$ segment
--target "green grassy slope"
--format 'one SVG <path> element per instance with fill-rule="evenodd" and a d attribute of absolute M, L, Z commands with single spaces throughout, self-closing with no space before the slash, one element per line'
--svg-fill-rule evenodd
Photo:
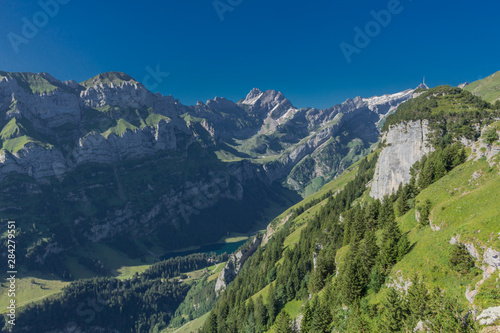
<path fill-rule="evenodd" d="M 480 129 L 490 125 L 498 114 L 497 108 L 460 89 L 445 86 L 432 89 L 401 108 L 391 118 L 388 124 L 418 119 L 433 119 L 436 132 L 431 138 L 438 151 L 428 159 L 429 163 L 444 163 L 454 156 L 445 149 L 452 148 L 455 139 L 465 136 L 481 142 L 485 147 L 476 150 L 465 163 L 463 158 L 427 184 L 419 182 L 414 196 L 402 200 L 409 206 L 399 214 L 403 190 L 379 206 L 374 223 L 370 210 L 377 203 L 367 195 L 370 190 L 368 182 L 365 192 L 360 194 L 343 209 L 337 195 L 335 199 L 321 196 L 329 186 L 333 193 L 354 177 L 353 168 L 319 192 L 284 212 L 270 226 L 276 234 L 266 247 L 250 259 L 232 286 L 230 286 L 213 311 L 214 318 L 240 330 L 253 325 L 246 323 L 247 316 L 241 319 L 243 309 L 258 302 L 262 298 L 272 318 L 255 330 L 273 332 L 278 331 L 275 319 L 279 313 L 286 312 L 292 320 L 304 314 L 304 306 L 319 298 L 322 307 L 326 306 L 331 316 L 328 332 L 334 327 L 342 332 L 360 332 L 362 326 L 369 331 L 386 329 L 391 315 L 387 303 L 393 289 L 388 286 L 398 280 L 408 282 L 415 276 L 421 277 L 424 291 L 433 291 L 429 307 L 439 316 L 429 318 L 438 331 L 453 331 L 465 317 L 467 310 L 473 307 L 478 311 L 500 304 L 500 292 L 498 288 L 498 273 L 483 281 L 483 253 L 488 247 L 500 252 L 500 155 L 487 160 L 476 155 L 500 144 L 497 139 L 486 146 L 486 131 L 480 139 Z M 480 259 L 475 259 L 475 267 L 460 272 L 452 263 L 452 237 L 459 238 L 461 243 L 472 245 L 478 250 Z M 432 224 L 418 222 L 415 209 L 427 201 L 431 202 L 430 217 Z M 364 247 L 370 233 L 374 233 L 374 238 L 379 247 L 374 253 Z M 465 296 L 466 290 L 479 291 L 471 305 Z M 322 269 L 312 268 L 312 257 L 323 260 Z M 364 259 L 371 257 L 378 263 L 366 267 Z M 344 193 L 365 187 L 348 185 Z M 419 317 L 410 317 L 407 325 L 416 325 Z M 391 251 L 396 246 L 397 258 L 390 259 Z M 396 219 L 388 217 L 388 211 L 399 215 Z M 356 304 L 361 307 L 360 314 L 354 315 Z M 376 278 L 377 266 L 380 270 L 381 281 Z M 209 321 L 204 328 L 208 330 L 214 327 Z M 396 245 L 389 245 L 392 237 L 396 237 Z M 226 307 L 232 309 L 229 313 L 222 311 Z M 410 316 L 424 316 L 414 312 Z M 409 244 L 402 242 L 407 236 Z"/>
<path fill-rule="evenodd" d="M 465 294 L 468 287 L 473 291 L 475 286 L 483 277 L 483 272 L 478 268 L 474 269 L 468 274 L 459 274 L 450 265 L 451 238 L 459 235 L 462 242 L 474 244 L 482 256 L 484 249 L 490 247 L 500 251 L 500 187 L 500 164 L 496 163 L 492 168 L 484 158 L 477 161 L 469 161 L 453 170 L 447 175 L 420 193 L 415 200 L 417 204 L 427 199 L 431 200 L 433 206 L 430 217 L 433 223 L 442 229 L 434 231 L 428 226 L 423 228 L 415 217 L 415 208 L 397 219 L 402 231 L 407 233 L 412 246 L 411 251 L 393 267 L 386 282 L 399 276 L 408 281 L 415 275 L 421 276 L 426 282 L 428 288 L 439 287 L 452 297 L 456 297 L 463 306 L 469 306 Z M 479 311 L 494 306 L 500 306 L 500 294 L 496 280 L 497 274 L 481 285 L 473 304 Z M 305 300 L 292 300 L 281 307 L 294 319 L 302 313 Z M 298 242 L 301 232 L 307 224 L 303 224 L 286 237 L 283 248 L 286 249 Z M 384 288 L 378 293 L 367 296 L 370 306 L 380 306 L 386 295 L 388 289 Z M 349 244 L 338 250 L 336 257 L 338 268 L 342 270 L 345 257 L 349 249 Z M 270 284 L 251 298 L 255 300 L 260 294 L 266 299 Z M 496 155 L 494 162 L 500 161 L 500 156 Z M 478 260 L 475 265 L 479 267 L 483 264 Z M 275 332 L 274 325 L 268 332 Z M 332 283 L 336 282 L 334 276 Z"/>
<path fill-rule="evenodd" d="M 491 103 L 493 103 L 498 100 L 500 100 L 500 71 L 490 76 L 472 83 L 466 87 L 464 89 L 476 95 L 478 95 L 485 100 Z"/>

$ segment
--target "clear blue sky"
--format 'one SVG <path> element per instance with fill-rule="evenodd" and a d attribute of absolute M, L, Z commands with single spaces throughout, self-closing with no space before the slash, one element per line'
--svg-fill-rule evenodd
<path fill-rule="evenodd" d="M 370 44 L 352 56 L 352 62 L 348 64 L 339 46 L 342 41 L 354 45 L 354 26 L 363 29 L 373 18 L 369 12 L 386 9 L 391 1 L 283 0 L 218 0 L 231 6 L 232 11 L 225 11 L 222 22 L 211 0 L 157 0 L 128 1 L 64 0 L 57 13 L 44 24 L 38 1 L 4 0 L 0 14 L 0 70 L 13 71 L 48 72 L 62 80 L 72 79 L 82 81 L 104 71 L 123 71 L 140 81 L 148 74 L 146 68 L 160 66 L 161 70 L 171 73 L 155 90 L 167 95 L 171 94 L 185 104 L 193 104 L 198 100 L 205 101 L 216 96 L 223 96 L 235 101 L 245 96 L 252 87 L 281 90 L 297 107 L 327 107 L 359 95 L 366 97 L 395 92 L 418 85 L 425 74 L 428 85 L 457 84 L 482 78 L 500 70 L 500 2 L 496 0 L 479 1 L 459 1 L 401 0 L 402 12 L 392 15 L 392 21 L 372 38 Z M 22 37 L 23 17 L 32 23 L 34 14 L 41 27 L 14 50 L 8 36 L 11 32 Z"/>

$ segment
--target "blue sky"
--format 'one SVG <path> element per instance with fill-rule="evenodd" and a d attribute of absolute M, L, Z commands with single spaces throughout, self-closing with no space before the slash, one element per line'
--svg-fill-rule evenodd
<path fill-rule="evenodd" d="M 221 95 L 235 101 L 243 97 L 254 87 L 279 90 L 297 106 L 327 107 L 359 95 L 366 97 L 390 93 L 417 86 L 425 74 L 428 85 L 457 84 L 482 78 L 500 70 L 500 2 L 491 0 L 478 2 L 462 1 L 401 0 L 389 23 L 377 31 L 371 11 L 378 12 L 396 4 L 397 0 L 384 1 L 288 0 L 217 0 L 219 14 L 212 0 L 154 0 L 132 1 L 60 0 L 58 12 L 51 16 L 40 14 L 43 9 L 37 1 L 2 1 L 0 16 L 0 70 L 13 71 L 47 72 L 62 80 L 73 79 L 81 81 L 105 71 L 123 71 L 142 82 L 148 73 L 147 68 L 160 67 L 161 71 L 170 73 L 153 89 L 167 95 L 171 94 L 186 105 Z M 347 62 L 339 45 L 343 42 L 355 47 L 355 26 L 365 31 L 367 23 L 372 28 L 370 42 L 351 55 L 351 63 Z M 26 21 L 39 24 L 38 31 L 22 31 Z M 13 35 L 23 39 L 16 39 L 18 53 L 13 49 Z M 57 0 L 41 0 L 45 4 Z"/>

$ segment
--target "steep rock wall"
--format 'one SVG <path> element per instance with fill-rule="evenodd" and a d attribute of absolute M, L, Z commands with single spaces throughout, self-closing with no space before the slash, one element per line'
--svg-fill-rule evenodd
<path fill-rule="evenodd" d="M 399 184 L 406 184 L 411 180 L 410 170 L 413 164 L 418 161 L 425 155 L 434 150 L 428 142 L 429 134 L 428 120 L 420 121 L 405 122 L 390 127 L 389 131 L 383 135 L 382 140 L 386 144 L 381 153 L 378 160 L 370 193 L 371 198 L 382 199 L 385 195 L 389 195 L 397 190 Z"/>

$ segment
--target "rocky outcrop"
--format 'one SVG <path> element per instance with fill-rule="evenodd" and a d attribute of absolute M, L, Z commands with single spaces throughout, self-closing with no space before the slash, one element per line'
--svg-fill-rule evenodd
<path fill-rule="evenodd" d="M 226 289 L 227 285 L 235 279 L 243 265 L 250 256 L 257 250 L 261 243 L 261 239 L 257 236 L 253 241 L 249 248 L 245 250 L 240 250 L 231 256 L 229 260 L 223 269 L 220 273 L 216 282 L 215 291 L 217 295 L 218 295 Z"/>
<path fill-rule="evenodd" d="M 396 191 L 400 183 L 406 185 L 411 180 L 410 170 L 414 163 L 433 150 L 432 146 L 428 143 L 429 133 L 428 121 L 413 121 L 406 123 L 401 123 L 390 127 L 389 131 L 384 134 L 381 140 L 385 146 L 380 155 L 377 163 L 370 193 L 371 198 L 382 199 L 385 195 L 389 195 Z"/>
<path fill-rule="evenodd" d="M 281 228 L 281 227 L 287 223 L 293 214 L 293 211 L 288 214 L 288 215 L 281 219 L 281 221 L 275 225 L 274 226 L 272 222 L 268 225 L 262 241 L 262 246 L 266 245 L 269 240 L 271 239 L 275 232 Z"/>
<path fill-rule="evenodd" d="M 482 256 L 474 244 L 470 242 L 460 242 L 460 235 L 456 235 L 450 239 L 449 243 L 453 245 L 458 244 L 463 244 L 471 256 L 480 262 L 475 265 L 480 268 L 483 272 L 483 277 L 480 281 L 476 283 L 474 289 L 468 286 L 465 294 L 466 299 L 472 304 L 479 291 L 480 286 L 496 272 L 500 270 L 500 252 L 490 247 L 481 246 L 484 251 Z"/>
<path fill-rule="evenodd" d="M 475 319 L 480 322 L 478 323 L 481 325 L 491 325 L 495 323 L 496 321 L 500 319 L 500 306 L 496 306 L 498 307 L 491 307 L 482 311 L 482 313 Z"/>
<path fill-rule="evenodd" d="M 471 148 L 471 154 L 469 155 L 469 159 L 478 160 L 485 157 L 492 167 L 496 163 L 493 161 L 494 157 L 500 153 L 500 144 L 497 143 L 489 144 L 484 140 L 484 135 L 487 130 L 492 127 L 488 126 L 484 126 L 486 127 L 481 128 L 481 138 L 476 141 L 468 140 L 462 137 L 461 143 L 466 147 Z"/>

